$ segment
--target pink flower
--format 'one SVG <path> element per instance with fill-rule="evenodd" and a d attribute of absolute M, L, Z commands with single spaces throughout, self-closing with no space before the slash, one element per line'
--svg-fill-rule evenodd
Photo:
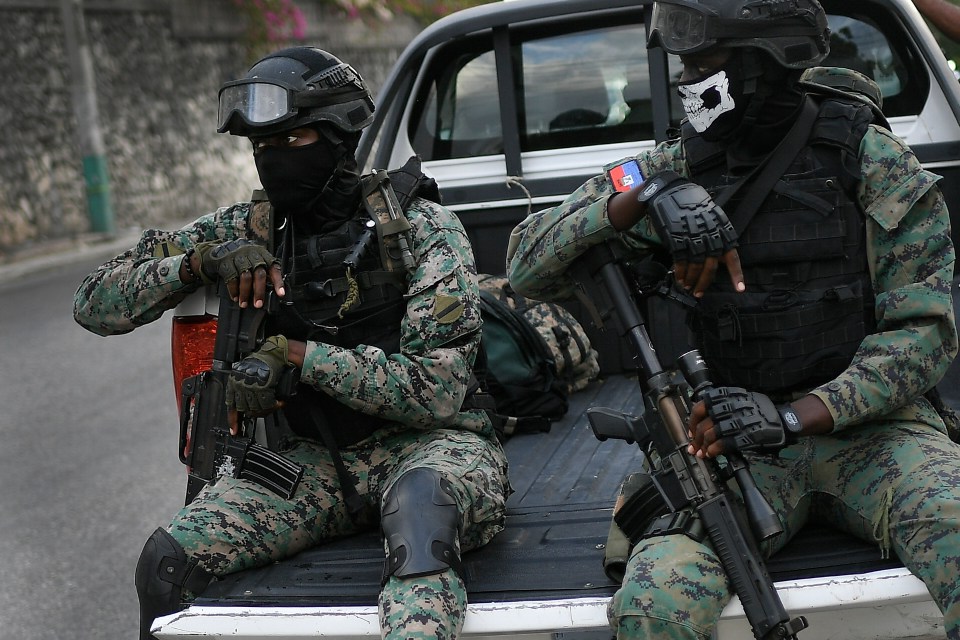
<path fill-rule="evenodd" d="M 304 39 L 306 36 L 306 26 L 307 28 L 306 20 L 301 10 L 297 7 L 293 5 L 292 10 L 293 27 L 292 32 L 293 37 L 297 39 Z"/>

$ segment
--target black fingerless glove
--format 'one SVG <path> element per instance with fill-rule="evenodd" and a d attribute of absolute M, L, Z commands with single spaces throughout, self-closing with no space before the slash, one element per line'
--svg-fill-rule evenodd
<path fill-rule="evenodd" d="M 712 387 L 704 390 L 700 395 L 714 424 L 719 440 L 723 441 L 724 451 L 743 451 L 752 450 L 766 452 L 776 452 L 795 441 L 800 429 L 800 422 L 789 405 L 779 408 L 764 394 L 753 392 L 737 387 Z"/>
<path fill-rule="evenodd" d="M 708 256 L 718 256 L 738 246 L 738 237 L 735 229 L 720 206 L 715 203 L 707 191 L 701 185 L 688 181 L 671 170 L 656 175 L 647 180 L 637 197 L 638 201 L 647 205 L 650 218 L 658 235 L 676 262 L 704 262 Z"/>

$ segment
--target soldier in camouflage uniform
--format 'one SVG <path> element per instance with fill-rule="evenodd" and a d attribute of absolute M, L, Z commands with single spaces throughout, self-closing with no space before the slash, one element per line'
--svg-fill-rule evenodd
<path fill-rule="evenodd" d="M 885 127 L 882 115 L 866 95 L 879 96 L 873 82 L 848 70 L 814 68 L 828 52 L 826 16 L 816 0 L 777 3 L 749 0 L 658 0 L 653 7 L 650 42 L 680 56 L 684 68 L 678 87 L 688 118 L 675 138 L 608 167 L 556 207 L 529 215 L 513 232 L 507 253 L 510 279 L 517 292 L 539 299 L 564 300 L 576 291 L 568 267 L 589 247 L 618 238 L 637 258 L 661 252 L 676 281 L 697 299 L 690 326 L 718 387 L 691 409 L 689 452 L 708 458 L 736 448 L 746 453 L 759 487 L 776 510 L 785 532 L 762 545 L 766 556 L 778 550 L 809 520 L 828 523 L 894 552 L 925 583 L 944 615 L 948 638 L 960 639 L 960 447 L 949 437 L 952 415 L 931 392 L 957 353 L 958 339 L 950 292 L 955 260 L 946 208 L 934 174 L 924 171 L 908 147 Z M 633 547 L 623 582 L 607 611 L 618 638 L 709 638 L 731 596 L 731 586 L 708 540 L 689 531 L 643 538 Z M 763 167 L 785 161 L 756 197 L 750 187 L 764 180 Z M 865 95 L 844 95 L 857 86 Z M 787 138 L 789 150 L 776 149 Z"/>
<path fill-rule="evenodd" d="M 301 371 L 297 391 L 278 411 L 293 434 L 281 447 L 282 456 L 305 471 L 295 492 L 289 500 L 250 480 L 223 476 L 200 492 L 165 529 L 158 529 L 146 544 L 138 565 L 136 582 L 141 604 L 141 638 L 149 638 L 153 619 L 175 611 L 216 577 L 273 562 L 328 540 L 381 524 L 388 556 L 379 603 L 382 634 L 387 638 L 457 638 L 466 611 L 466 594 L 459 563 L 460 553 L 487 543 L 503 526 L 507 493 L 506 460 L 486 413 L 470 405 L 472 367 L 481 335 L 477 276 L 471 248 L 458 218 L 437 203 L 410 193 L 399 221 L 404 244 L 389 257 L 380 251 L 387 240 L 369 232 L 378 213 L 365 208 L 354 154 L 361 129 L 372 121 L 373 103 L 362 79 L 350 66 L 320 49 L 300 47 L 277 52 L 257 62 L 243 79 L 225 84 L 220 93 L 220 131 L 250 137 L 260 178 L 270 202 L 246 202 L 224 207 L 176 231 L 145 231 L 138 245 L 89 274 L 76 293 L 75 319 L 99 335 L 123 334 L 160 317 L 200 286 L 222 277 L 240 305 L 264 305 L 271 287 L 281 301 L 279 314 L 269 317 L 264 346 L 234 366 L 227 391 L 227 404 L 248 416 L 270 414 L 279 408 L 274 391 L 280 369 L 293 365 Z M 272 236 L 277 239 L 276 256 L 264 247 Z"/>

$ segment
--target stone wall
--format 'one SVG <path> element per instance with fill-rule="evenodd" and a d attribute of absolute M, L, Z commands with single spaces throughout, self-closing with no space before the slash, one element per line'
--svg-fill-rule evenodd
<path fill-rule="evenodd" d="M 242 75 L 254 55 L 243 37 L 245 29 L 230 0 L 85 0 L 83 4 L 87 32 L 94 68 L 99 114 L 109 174 L 115 229 L 143 228 L 188 220 L 222 205 L 246 198 L 258 181 L 246 140 L 216 133 L 217 90 L 223 81 Z M 0 56 L 0 132 L 0 263 L 40 242 L 81 237 L 89 231 L 86 195 L 59 0 L 0 0 L 0 42 L 4 43 L 4 55 Z M 395 57 L 419 28 L 411 21 L 396 18 L 386 25 L 372 26 L 340 16 L 320 1 L 298 0 L 309 21 L 305 43 L 327 49 L 356 66 L 376 93 Z"/>

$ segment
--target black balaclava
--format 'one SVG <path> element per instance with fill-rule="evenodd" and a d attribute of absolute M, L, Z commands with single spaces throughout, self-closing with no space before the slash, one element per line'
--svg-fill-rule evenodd
<path fill-rule="evenodd" d="M 308 145 L 290 148 L 266 146 L 255 154 L 255 162 L 261 182 L 280 219 L 290 220 L 299 231 L 310 235 L 328 232 L 355 215 L 359 203 L 360 191 L 359 172 L 350 141 L 324 127 L 316 127 L 321 139 Z"/>
<path fill-rule="evenodd" d="M 772 58 L 762 55 L 764 72 L 761 78 L 754 101 L 757 107 L 751 102 L 750 111 L 745 117 L 741 133 L 742 145 L 735 145 L 732 150 L 756 156 L 765 155 L 774 149 L 795 122 L 802 106 L 804 95 L 798 84 L 802 70 L 787 69 L 776 64 Z"/>

